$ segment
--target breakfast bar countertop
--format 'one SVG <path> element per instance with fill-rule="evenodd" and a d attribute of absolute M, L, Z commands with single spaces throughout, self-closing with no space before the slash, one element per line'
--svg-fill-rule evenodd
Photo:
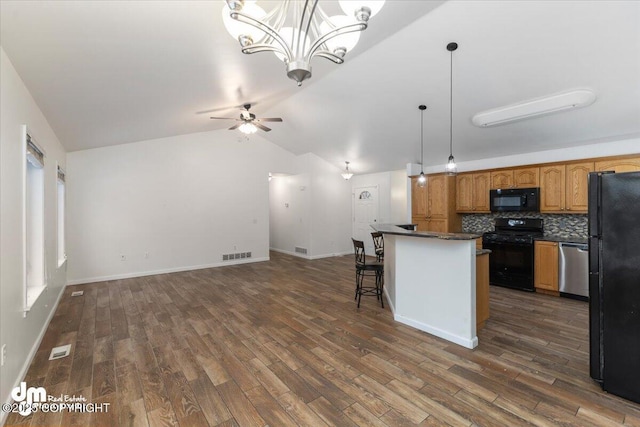
<path fill-rule="evenodd" d="M 375 223 L 370 226 L 376 231 L 381 232 L 384 234 L 388 234 L 427 238 L 434 238 L 446 240 L 473 240 L 482 237 L 482 234 L 462 233 L 450 233 L 428 232 L 407 230 L 392 224 L 381 224 Z"/>

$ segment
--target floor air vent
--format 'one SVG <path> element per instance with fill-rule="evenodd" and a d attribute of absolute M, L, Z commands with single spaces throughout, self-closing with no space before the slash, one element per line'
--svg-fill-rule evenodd
<path fill-rule="evenodd" d="M 82 296 L 84 292 L 82 291 L 75 291 L 71 293 L 72 298 L 73 297 Z"/>
<path fill-rule="evenodd" d="M 307 248 L 297 247 L 295 247 L 295 252 L 298 253 L 303 254 L 307 254 Z"/>
<path fill-rule="evenodd" d="M 53 348 L 50 355 L 49 360 L 54 360 L 66 357 L 70 354 L 71 344 Z"/>

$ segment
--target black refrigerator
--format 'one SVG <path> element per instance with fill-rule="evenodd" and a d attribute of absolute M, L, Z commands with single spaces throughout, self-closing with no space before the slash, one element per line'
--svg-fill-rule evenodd
<path fill-rule="evenodd" d="M 640 404 L 640 172 L 616 173 L 601 172 L 589 174 L 589 204 L 588 208 L 589 246 L 589 316 L 590 338 L 590 376 L 601 383 L 603 390 Z"/>

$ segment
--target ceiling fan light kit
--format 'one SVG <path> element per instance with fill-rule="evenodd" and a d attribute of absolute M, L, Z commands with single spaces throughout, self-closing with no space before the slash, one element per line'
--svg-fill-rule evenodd
<path fill-rule="evenodd" d="M 594 92 L 588 89 L 581 89 L 537 98 L 514 104 L 484 111 L 473 116 L 472 122 L 475 126 L 482 127 L 489 127 L 541 116 L 588 106 L 595 102 L 596 96 Z"/>
<path fill-rule="evenodd" d="M 257 128 L 267 132 L 272 130 L 260 123 L 263 122 L 283 122 L 282 118 L 256 118 L 255 114 L 248 112 L 252 104 L 244 104 L 239 118 L 225 117 L 210 117 L 210 119 L 225 120 L 233 120 L 241 122 L 229 128 L 231 130 L 239 129 L 243 134 L 249 135 L 257 132 Z"/>
<path fill-rule="evenodd" d="M 329 16 L 318 3 L 319 0 L 283 0 L 268 13 L 257 5 L 255 1 L 245 0 L 227 0 L 222 12 L 224 24 L 228 32 L 239 41 L 243 53 L 247 54 L 270 51 L 285 63 L 288 77 L 296 81 L 299 86 L 312 75 L 310 61 L 315 56 L 326 58 L 337 64 L 344 63 L 344 57 L 357 43 L 361 32 L 367 28 L 369 19 L 379 12 L 385 0 L 342 0 L 338 2 L 345 15 Z"/>

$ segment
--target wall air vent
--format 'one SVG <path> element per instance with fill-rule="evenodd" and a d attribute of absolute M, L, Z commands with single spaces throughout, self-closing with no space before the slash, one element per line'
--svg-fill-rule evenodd
<path fill-rule="evenodd" d="M 307 254 L 307 248 L 299 247 L 295 247 L 295 253 L 306 254 Z"/>
<path fill-rule="evenodd" d="M 224 261 L 228 261 L 232 260 L 241 259 L 251 258 L 252 256 L 252 252 L 240 252 L 242 253 L 223 254 L 222 256 L 222 260 Z"/>

